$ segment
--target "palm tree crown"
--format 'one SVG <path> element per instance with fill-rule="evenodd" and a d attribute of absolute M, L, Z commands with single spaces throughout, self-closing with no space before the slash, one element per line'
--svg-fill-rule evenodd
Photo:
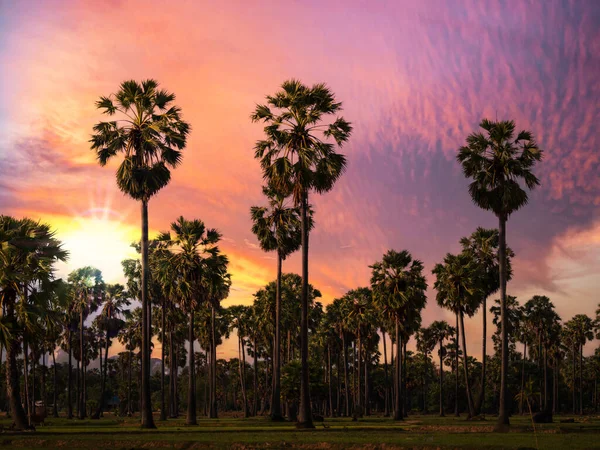
<path fill-rule="evenodd" d="M 326 140 L 332 138 L 339 147 L 349 139 L 352 129 L 351 124 L 339 116 L 332 123 L 322 123 L 327 117 L 337 114 L 342 108 L 342 104 L 336 101 L 333 92 L 324 84 L 317 84 L 309 87 L 296 80 L 287 80 L 282 85 L 282 89 L 273 96 L 267 96 L 267 105 L 258 105 L 250 118 L 255 122 L 261 121 L 267 124 L 264 129 L 266 139 L 258 141 L 255 148 L 255 156 L 260 160 L 265 179 L 278 191 L 285 194 L 292 193 L 296 205 L 300 204 L 304 194 L 313 189 L 320 193 L 329 191 L 344 171 L 346 164 L 345 156 L 334 151 L 334 145 Z"/>
<path fill-rule="evenodd" d="M 96 103 L 97 108 L 109 116 L 118 116 L 113 120 L 99 123 L 94 126 L 94 133 L 91 138 L 92 149 L 96 151 L 99 163 L 103 166 L 111 159 L 121 152 L 125 156 L 117 171 L 117 183 L 121 191 L 135 199 L 146 201 L 171 181 L 169 167 L 176 167 L 181 160 L 181 152 L 185 145 L 190 128 L 189 124 L 182 120 L 180 108 L 171 104 L 175 99 L 175 95 L 159 88 L 155 80 L 150 79 L 139 83 L 133 80 L 129 80 L 122 83 L 118 92 L 114 95 L 101 97 Z"/>
<path fill-rule="evenodd" d="M 506 217 L 528 203 L 528 197 L 527 193 L 520 185 L 521 180 L 529 190 L 539 185 L 539 181 L 532 171 L 534 164 L 542 159 L 542 150 L 538 148 L 530 131 L 521 131 L 514 140 L 515 128 L 515 121 L 503 121 L 495 122 L 484 118 L 480 124 L 485 133 L 473 133 L 467 137 L 467 145 L 460 148 L 457 157 L 462 166 L 465 177 L 474 179 L 469 186 L 469 192 L 475 204 L 484 210 L 492 210 L 498 217 L 502 216 Z"/>

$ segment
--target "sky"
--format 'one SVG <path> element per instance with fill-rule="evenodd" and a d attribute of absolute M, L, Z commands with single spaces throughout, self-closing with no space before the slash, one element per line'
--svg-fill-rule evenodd
<path fill-rule="evenodd" d="M 523 303 L 536 294 L 549 296 L 565 321 L 578 313 L 593 314 L 600 300 L 600 138 L 596 128 L 600 118 L 600 3 L 594 0 L 552 1 L 290 1 L 286 2 L 22 1 L 0 1 L 0 213 L 43 220 L 53 225 L 72 257 L 58 269 L 60 277 L 77 267 L 92 264 L 103 271 L 106 282 L 123 281 L 120 260 L 133 256 L 129 243 L 140 238 L 140 206 L 115 187 L 115 164 L 100 168 L 88 143 L 94 124 L 104 119 L 93 103 L 101 96 L 115 92 L 122 80 L 154 78 L 177 96 L 176 101 L 192 128 L 180 167 L 172 173 L 172 182 L 149 202 L 150 234 L 166 229 L 179 216 L 197 218 L 224 233 L 223 250 L 229 255 L 233 283 L 230 298 L 223 304 L 251 303 L 253 292 L 275 277 L 275 255 L 262 253 L 251 231 L 249 207 L 265 203 L 261 193 L 262 175 L 252 147 L 262 134 L 262 127 L 249 121 L 252 110 L 287 79 L 295 77 L 308 84 L 325 81 L 344 105 L 343 116 L 354 125 L 354 134 L 342 150 L 348 158 L 348 170 L 330 193 L 312 197 L 316 226 L 311 234 L 310 282 L 322 291 L 324 305 L 355 287 L 369 285 L 370 266 L 389 249 L 406 249 L 423 261 L 432 287 L 431 269 L 449 252 L 459 251 L 459 240 L 480 226 L 497 227 L 494 216 L 473 206 L 455 153 L 482 118 L 516 120 L 517 128 L 531 130 L 545 154 L 536 171 L 542 185 L 531 194 L 529 205 L 509 218 L 506 240 L 514 251 L 514 277 L 507 289 Z M 466 322 L 469 352 L 480 358 L 481 313 Z M 422 324 L 454 317 L 436 305 L 435 292 L 430 287 Z M 284 271 L 300 271 L 299 253 L 285 262 Z M 220 356 L 233 356 L 236 345 L 226 344 Z"/>

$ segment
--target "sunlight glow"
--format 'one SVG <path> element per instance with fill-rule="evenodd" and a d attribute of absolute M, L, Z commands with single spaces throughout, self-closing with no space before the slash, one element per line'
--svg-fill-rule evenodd
<path fill-rule="evenodd" d="M 70 253 L 68 263 L 59 265 L 58 276 L 66 276 L 74 269 L 88 265 L 93 266 L 101 270 L 105 282 L 124 282 L 121 264 L 122 259 L 138 257 L 135 251 L 131 246 L 132 242 L 139 240 L 140 232 L 138 228 L 121 221 L 119 215 L 113 211 L 103 208 L 99 208 L 88 211 L 83 215 L 77 217 L 70 223 L 57 227 L 59 231 L 57 237 L 63 241 L 65 247 Z"/>

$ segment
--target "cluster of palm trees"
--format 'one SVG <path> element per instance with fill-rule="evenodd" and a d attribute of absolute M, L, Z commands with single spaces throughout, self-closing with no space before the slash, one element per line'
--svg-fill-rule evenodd
<path fill-rule="evenodd" d="M 181 162 L 190 127 L 174 104 L 175 95 L 162 89 L 154 79 L 141 82 L 125 81 L 115 94 L 100 98 L 96 105 L 110 119 L 96 124 L 90 143 L 102 167 L 121 154 L 116 174 L 118 188 L 141 204 L 141 241 L 136 245 L 140 258 L 122 261 L 127 286 L 105 284 L 99 271 L 89 266 L 73 271 L 66 281 L 54 278 L 54 264 L 69 256 L 46 224 L 3 216 L 0 220 L 0 290 L 3 314 L 0 323 L 0 339 L 6 351 L 6 391 L 17 428 L 28 428 L 35 408 L 36 387 L 30 387 L 29 374 L 35 384 L 35 365 L 60 345 L 68 353 L 67 416 L 73 418 L 72 357 L 77 360 L 75 402 L 78 418 L 86 417 L 88 365 L 99 358 L 99 397 L 92 418 L 99 418 L 109 405 L 108 385 L 114 386 L 109 350 L 115 337 L 126 349 L 118 356 L 126 384 L 126 413 L 134 412 L 132 369 L 138 370 L 137 388 L 142 428 L 154 428 L 153 403 L 152 337 L 161 342 L 158 407 L 162 420 L 179 415 L 181 391 L 187 393 L 187 425 L 197 424 L 197 368 L 205 375 L 204 409 L 209 417 L 217 417 L 218 404 L 227 406 L 227 386 L 218 387 L 225 365 L 218 362 L 216 347 L 234 331 L 238 342 L 237 372 L 240 402 L 234 389 L 232 405 L 240 404 L 245 417 L 259 412 L 268 410 L 272 420 L 297 418 L 298 427 L 313 428 L 313 413 L 359 417 L 376 408 L 400 421 L 409 411 L 418 380 L 423 412 L 428 412 L 431 374 L 438 370 L 439 414 L 446 414 L 449 388 L 444 381 L 444 365 L 451 366 L 454 389 L 454 413 L 458 414 L 462 387 L 469 418 L 490 410 L 490 400 L 499 413 L 498 429 L 508 426 L 515 383 L 510 380 L 517 363 L 521 365 L 520 393 L 531 376 L 540 381 L 539 410 L 558 411 L 562 364 L 571 356 L 572 407 L 584 413 L 583 345 L 600 331 L 600 321 L 580 314 L 563 325 L 548 297 L 535 296 L 521 307 L 506 291 L 514 255 L 506 242 L 506 224 L 511 214 L 528 203 L 527 190 L 540 184 L 532 170 L 543 155 L 530 132 L 515 133 L 515 122 L 482 120 L 480 132 L 469 135 L 458 153 L 474 204 L 497 215 L 498 229 L 480 228 L 460 241 L 461 253 L 447 255 L 433 270 L 438 305 L 454 313 L 454 327 L 441 320 L 422 328 L 421 315 L 427 301 L 427 284 L 423 263 L 406 250 L 390 250 L 371 266 L 371 285 L 351 290 L 322 309 L 319 291 L 309 283 L 309 235 L 314 226 L 310 195 L 329 192 L 345 171 L 346 157 L 338 151 L 353 133 L 351 124 L 338 115 L 343 106 L 325 84 L 306 85 L 291 79 L 252 112 L 251 121 L 264 123 L 264 137 L 254 145 L 263 175 L 266 206 L 251 207 L 252 230 L 264 251 L 277 253 L 276 279 L 257 292 L 252 306 L 221 307 L 231 285 L 227 258 L 218 247 L 222 234 L 196 219 L 177 218 L 168 230 L 149 240 L 148 207 L 150 199 L 169 183 L 172 170 Z M 468 356 L 465 319 L 483 311 L 482 362 Z M 283 261 L 301 249 L 302 275 L 283 274 Z M 495 357 L 487 356 L 487 309 L 493 314 Z M 22 353 L 25 400 L 23 409 L 18 353 Z M 54 362 L 54 415 L 58 415 L 57 370 Z M 500 299 L 489 309 L 487 299 L 498 291 Z M 417 355 L 406 348 L 409 339 L 416 339 Z M 536 361 L 543 376 L 536 376 L 530 362 Z M 431 356 L 437 346 L 439 359 L 437 370 Z M 477 395 L 473 390 L 474 372 L 479 375 Z M 516 342 L 523 343 L 523 354 L 516 352 Z M 139 308 L 128 309 L 132 301 L 139 301 Z M 578 388 L 575 382 L 577 360 L 579 364 Z M 91 326 L 85 323 L 100 309 Z M 252 389 L 247 385 L 248 373 L 252 373 Z M 391 347 L 389 366 L 387 350 L 388 340 Z M 180 383 L 187 376 L 187 389 Z"/>

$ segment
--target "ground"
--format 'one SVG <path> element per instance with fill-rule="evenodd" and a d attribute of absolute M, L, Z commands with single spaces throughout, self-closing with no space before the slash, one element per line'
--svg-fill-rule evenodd
<path fill-rule="evenodd" d="M 399 423 L 383 417 L 368 417 L 355 422 L 345 418 L 327 419 L 322 423 L 316 423 L 316 430 L 297 430 L 289 423 L 273 423 L 262 417 L 246 419 L 227 417 L 216 420 L 199 418 L 199 426 L 185 427 L 183 418 L 162 423 L 157 421 L 158 430 L 141 430 L 137 418 L 121 419 L 108 414 L 99 421 L 86 420 L 82 421 L 49 418 L 45 426 L 39 426 L 35 432 L 18 433 L 7 430 L 11 422 L 9 418 L 0 418 L 0 425 L 5 429 L 0 435 L 0 448 L 121 449 L 168 448 L 185 449 L 208 448 L 304 448 L 337 449 L 355 448 L 384 449 L 408 448 L 419 449 L 451 449 L 460 448 L 483 449 L 566 449 L 571 450 L 600 448 L 600 416 L 558 416 L 553 424 L 537 425 L 535 435 L 530 420 L 527 416 L 513 416 L 511 431 L 505 434 L 492 433 L 495 418 L 473 422 L 463 418 L 414 415 Z M 570 417 L 574 417 L 576 423 L 559 423 Z"/>

